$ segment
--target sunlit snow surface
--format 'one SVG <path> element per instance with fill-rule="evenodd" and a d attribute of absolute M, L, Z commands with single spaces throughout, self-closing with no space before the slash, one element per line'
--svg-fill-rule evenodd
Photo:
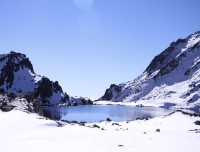
<path fill-rule="evenodd" d="M 164 106 L 164 104 L 169 103 L 175 104 L 176 107 L 180 107 L 187 108 L 193 107 L 200 106 L 200 71 L 200 32 L 197 32 L 185 38 L 184 42 L 176 43 L 174 42 L 172 46 L 173 51 L 169 54 L 169 52 L 165 51 L 165 56 L 163 62 L 156 61 L 156 65 L 151 66 L 153 67 L 151 72 L 146 71 L 132 81 L 129 81 L 125 83 L 119 84 L 121 91 L 116 93 L 116 91 L 111 89 L 112 94 L 111 101 L 133 102 L 137 102 L 139 104 L 148 104 L 156 106 Z M 159 72 L 166 70 L 170 71 L 160 73 Z"/>
<path fill-rule="evenodd" d="M 67 124 L 62 127 L 57 127 L 57 122 L 43 119 L 35 114 L 30 114 L 19 111 L 12 111 L 10 112 L 0 112 L 0 146 L 1 152 L 25 152 L 46 151 L 50 152 L 61 151 L 69 151 L 78 152 L 82 151 L 91 152 L 111 152 L 109 151 L 118 152 L 159 152 L 186 152 L 190 151 L 195 152 L 199 152 L 200 146 L 199 142 L 200 140 L 200 135 L 199 131 L 200 127 L 194 124 L 195 120 L 200 120 L 198 117 L 191 117 L 178 112 L 169 116 L 165 117 L 154 118 L 147 121 L 141 120 L 127 123 L 125 122 L 117 123 L 121 126 L 113 125 L 113 122 L 106 122 L 98 123 L 96 124 L 105 130 L 103 130 L 96 128 L 92 128 L 86 126 L 92 126 L 94 124 L 87 124 L 83 126 Z M 160 132 L 156 132 L 156 129 L 160 129 Z"/>

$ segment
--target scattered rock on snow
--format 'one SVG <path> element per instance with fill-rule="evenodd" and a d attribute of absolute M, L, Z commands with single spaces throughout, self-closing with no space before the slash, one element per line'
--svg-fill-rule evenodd
<path fill-rule="evenodd" d="M 101 128 L 97 125 L 95 124 L 91 127 L 96 128 Z"/>
<path fill-rule="evenodd" d="M 110 121 L 108 122 L 113 121 L 109 118 L 107 118 L 106 121 Z"/>
<path fill-rule="evenodd" d="M 198 120 L 194 122 L 196 126 L 197 125 L 200 125 L 200 121 Z"/>
<path fill-rule="evenodd" d="M 188 131 L 194 131 L 196 133 L 200 133 L 200 129 L 193 129 Z"/>
<path fill-rule="evenodd" d="M 85 123 L 87 122 L 80 122 L 79 125 L 81 126 L 85 126 Z"/>
<path fill-rule="evenodd" d="M 8 105 L 0 107 L 0 109 L 4 112 L 8 112 L 14 109 L 16 107 L 11 105 Z"/>
<path fill-rule="evenodd" d="M 112 123 L 112 126 L 116 125 L 117 126 L 122 126 L 120 124 L 116 123 Z"/>
<path fill-rule="evenodd" d="M 136 118 L 136 120 L 149 120 L 149 118 L 141 117 L 143 118 Z"/>
<path fill-rule="evenodd" d="M 57 127 L 63 127 L 64 125 L 64 123 L 58 122 L 57 123 Z"/>

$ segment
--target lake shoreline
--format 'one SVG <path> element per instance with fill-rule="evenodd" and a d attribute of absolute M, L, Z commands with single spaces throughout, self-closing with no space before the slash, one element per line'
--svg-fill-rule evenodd
<path fill-rule="evenodd" d="M 191 151 L 197 152 L 200 147 L 199 143 L 200 135 L 199 117 L 184 114 L 180 111 L 177 111 L 169 115 L 154 118 L 147 120 L 139 120 L 128 122 L 121 122 L 105 121 L 97 123 L 87 123 L 83 125 L 50 120 L 33 113 L 27 113 L 17 110 L 13 110 L 9 112 L 0 112 L 0 121 L 2 125 L 0 125 L 0 135 L 1 133 L 0 142 L 5 146 L 1 146 L 1 150 L 11 152 L 13 151 L 18 152 L 25 152 L 28 148 L 30 152 L 37 151 L 39 146 L 40 151 L 46 151 L 53 152 L 56 150 L 63 151 L 67 149 L 75 152 L 82 151 L 92 152 L 95 151 L 112 151 L 119 152 L 124 151 L 128 152 L 139 151 L 145 152 L 149 151 L 156 152 L 167 152 L 171 151 L 176 152 L 180 151 L 185 152 Z"/>

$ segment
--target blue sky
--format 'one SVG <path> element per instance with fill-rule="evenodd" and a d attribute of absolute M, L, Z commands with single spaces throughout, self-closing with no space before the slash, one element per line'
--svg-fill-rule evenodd
<path fill-rule="evenodd" d="M 111 84 L 125 82 L 133 79 L 143 72 L 155 55 L 159 54 L 162 51 L 172 42 L 179 38 L 183 38 L 200 29 L 200 13 L 199 8 L 200 4 L 200 0 L 169 0 L 165 1 L 159 0 L 0 0 L 0 53 L 7 52 L 12 50 L 24 53 L 30 58 L 37 74 L 46 76 L 55 81 L 57 80 L 66 92 L 71 95 L 85 96 L 92 99 L 96 99 L 103 95 L 106 89 Z"/>

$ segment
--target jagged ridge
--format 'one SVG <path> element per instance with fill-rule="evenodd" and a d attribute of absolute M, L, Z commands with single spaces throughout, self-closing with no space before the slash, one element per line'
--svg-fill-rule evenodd
<path fill-rule="evenodd" d="M 200 101 L 200 54 L 200 32 L 198 31 L 184 39 L 179 39 L 175 42 L 172 42 L 168 48 L 154 58 L 144 72 L 138 77 L 135 80 L 124 83 L 117 85 L 113 85 L 107 89 L 105 93 L 99 100 L 106 100 L 118 102 L 119 101 L 129 102 L 133 101 L 137 102 L 141 102 L 145 100 L 151 102 L 163 100 L 166 102 L 174 102 L 176 105 L 181 104 L 194 106 L 199 105 Z M 118 89 L 120 91 L 116 91 L 113 87 Z"/>
<path fill-rule="evenodd" d="M 36 74 L 32 65 L 32 64 L 25 54 L 18 53 L 13 51 L 9 53 L 0 55 L 0 92 L 3 93 L 11 93 L 18 94 L 16 95 L 23 94 L 21 95 L 32 93 L 39 103 L 41 105 L 50 105 L 67 104 L 71 105 L 84 104 L 91 104 L 92 102 L 90 99 L 81 97 L 78 98 L 69 96 L 67 93 L 63 92 L 62 88 L 57 81 L 55 82 L 54 82 L 50 80 L 46 77 L 42 76 Z"/>

